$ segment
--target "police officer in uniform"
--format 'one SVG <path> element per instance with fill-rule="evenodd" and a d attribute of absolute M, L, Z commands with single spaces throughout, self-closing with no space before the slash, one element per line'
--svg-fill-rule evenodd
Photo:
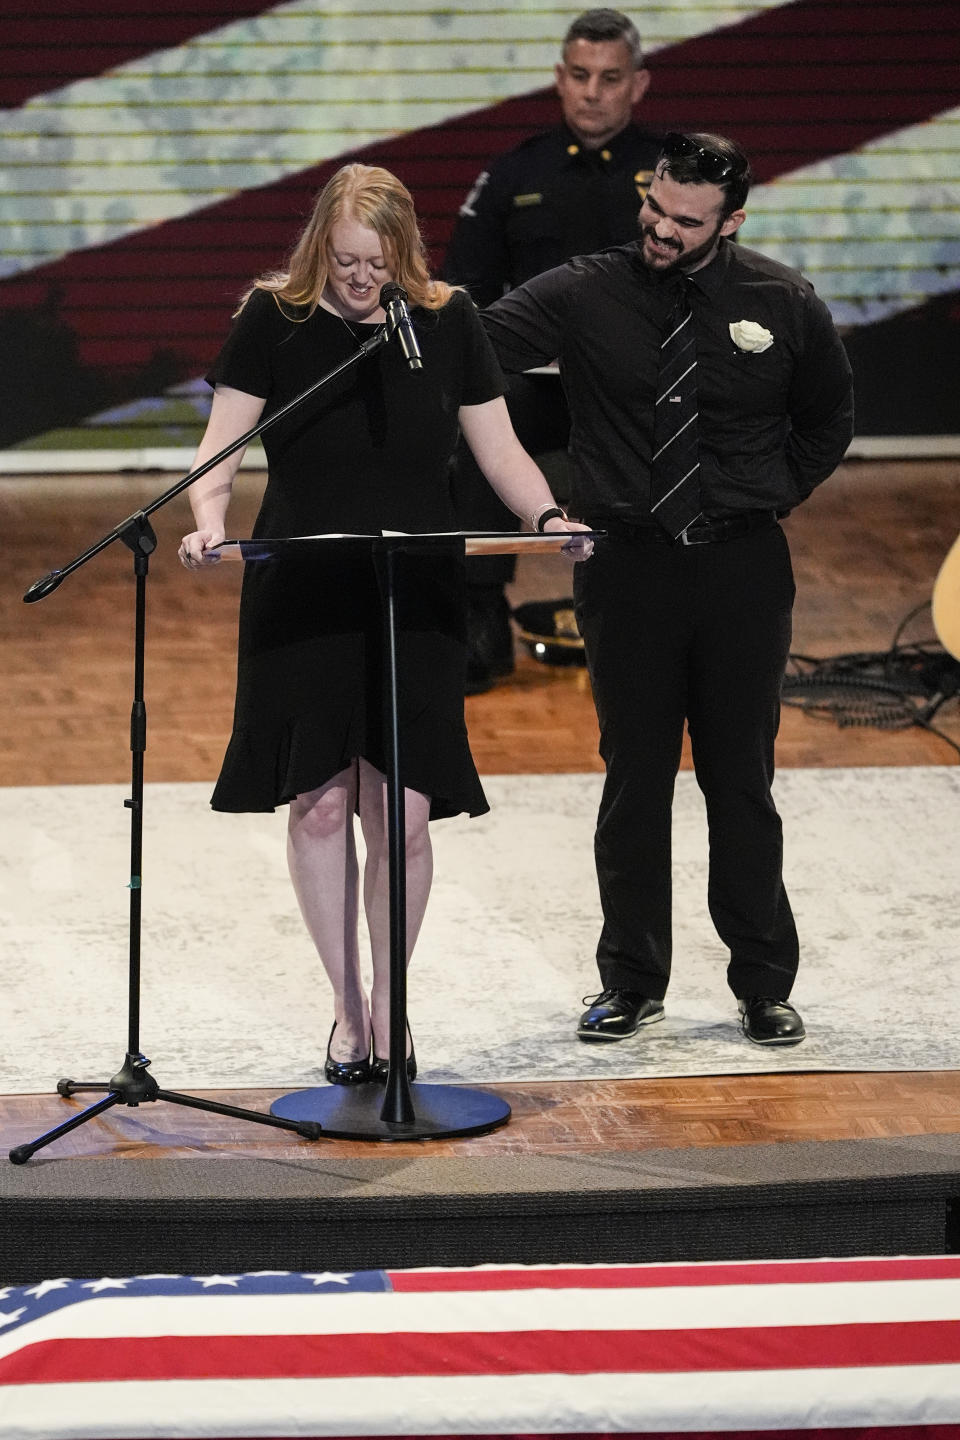
<path fill-rule="evenodd" d="M 445 279 L 465 286 L 478 306 L 485 306 L 522 282 L 573 257 L 636 239 L 638 213 L 659 153 L 660 139 L 633 124 L 632 113 L 650 85 L 638 33 L 631 21 L 617 10 L 599 9 L 586 12 L 570 25 L 554 75 L 563 117 L 557 128 L 529 138 L 481 173 L 462 206 L 444 265 Z M 514 575 L 511 557 L 475 557 L 468 563 L 469 693 L 483 691 L 513 669 L 513 645 L 504 586 Z M 570 422 L 557 375 L 529 374 L 508 377 L 507 401 L 514 427 L 524 447 L 535 457 L 567 449 Z M 461 443 L 455 465 L 453 492 L 460 525 L 465 529 L 512 529 L 517 523 L 486 486 L 467 448 Z M 555 490 L 564 488 L 560 476 L 551 476 Z"/>

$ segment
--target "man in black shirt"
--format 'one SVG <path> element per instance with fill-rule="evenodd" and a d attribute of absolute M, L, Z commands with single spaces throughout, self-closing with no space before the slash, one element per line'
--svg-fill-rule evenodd
<path fill-rule="evenodd" d="M 481 173 L 462 206 L 444 265 L 444 278 L 465 286 L 478 306 L 485 306 L 519 283 L 573 257 L 636 238 L 638 212 L 659 151 L 659 140 L 632 123 L 632 113 L 650 85 L 638 34 L 631 21 L 617 10 L 589 10 L 570 25 L 554 75 L 563 117 L 559 127 L 529 138 Z M 488 689 L 496 676 L 513 669 L 512 639 L 503 584 L 513 576 L 514 561 L 508 557 L 490 557 L 468 561 L 470 629 L 470 691 Z M 567 449 L 570 419 L 556 375 L 513 376 L 508 382 L 507 401 L 514 427 L 525 448 L 536 456 Z M 452 491 L 461 526 L 466 529 L 513 529 L 516 523 L 484 481 L 466 446 L 459 446 Z"/>
<path fill-rule="evenodd" d="M 748 1038 L 762 1044 L 792 1044 L 804 1039 L 803 1021 L 788 1001 L 798 965 L 798 940 L 782 877 L 782 833 L 771 792 L 782 677 L 788 656 L 794 586 L 787 543 L 777 519 L 805 499 L 838 465 L 853 434 L 850 367 L 826 307 L 802 275 L 730 240 L 742 223 L 750 179 L 748 160 L 734 143 L 716 135 L 668 136 L 640 215 L 639 241 L 561 266 L 516 288 L 483 313 L 484 323 L 506 371 L 523 370 L 557 355 L 571 414 L 572 510 L 607 535 L 575 577 L 575 597 L 598 711 L 606 779 L 594 842 L 604 921 L 597 954 L 602 990 L 581 1017 L 578 1032 L 583 1041 L 616 1041 L 661 1018 L 671 963 L 671 804 L 686 720 L 697 778 L 705 797 L 710 841 L 708 903 L 713 924 L 731 953 L 727 973 Z M 693 347 L 687 358 L 696 387 L 693 462 L 681 485 L 695 500 L 681 534 L 664 526 L 652 471 L 658 408 L 680 402 L 681 380 L 657 386 L 661 346 L 672 345 L 678 305 L 689 307 Z"/>

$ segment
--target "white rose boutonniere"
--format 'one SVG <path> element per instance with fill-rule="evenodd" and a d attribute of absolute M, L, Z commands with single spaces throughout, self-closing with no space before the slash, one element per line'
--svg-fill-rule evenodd
<path fill-rule="evenodd" d="M 757 322 L 746 320 L 741 320 L 729 324 L 729 332 L 734 343 L 740 350 L 748 352 L 761 353 L 765 351 L 773 345 L 774 338 L 771 332 Z"/>

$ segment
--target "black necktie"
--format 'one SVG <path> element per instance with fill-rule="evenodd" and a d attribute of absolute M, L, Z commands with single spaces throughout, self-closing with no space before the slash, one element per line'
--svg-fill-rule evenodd
<path fill-rule="evenodd" d="M 684 280 L 661 343 L 651 462 L 651 512 L 673 538 L 677 538 L 700 514 L 698 413 L 696 375 L 696 347 L 686 281 Z"/>

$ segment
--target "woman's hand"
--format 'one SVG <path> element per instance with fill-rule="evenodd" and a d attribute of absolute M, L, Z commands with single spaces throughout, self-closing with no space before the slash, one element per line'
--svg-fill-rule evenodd
<path fill-rule="evenodd" d="M 224 541 L 226 517 L 234 480 L 244 452 L 244 447 L 233 451 L 219 464 L 210 469 L 189 487 L 190 504 L 197 529 L 183 537 L 177 554 L 186 569 L 195 570 L 217 563 L 221 557 L 212 550 Z M 214 392 L 209 420 L 194 460 L 194 469 L 201 469 L 212 461 L 220 452 L 256 426 L 265 404 L 265 399 L 217 383 Z"/>
<path fill-rule="evenodd" d="M 180 559 L 185 568 L 194 570 L 220 562 L 221 556 L 210 551 L 224 541 L 225 535 L 222 530 L 204 529 L 195 531 L 183 537 L 178 553 Z"/>
<path fill-rule="evenodd" d="M 590 532 L 590 527 L 577 521 L 570 520 L 565 517 L 555 516 L 545 522 L 542 533 L 551 534 L 567 531 L 573 537 L 562 549 L 574 562 L 588 559 L 593 552 L 593 539 L 576 538 L 579 532 Z"/>

